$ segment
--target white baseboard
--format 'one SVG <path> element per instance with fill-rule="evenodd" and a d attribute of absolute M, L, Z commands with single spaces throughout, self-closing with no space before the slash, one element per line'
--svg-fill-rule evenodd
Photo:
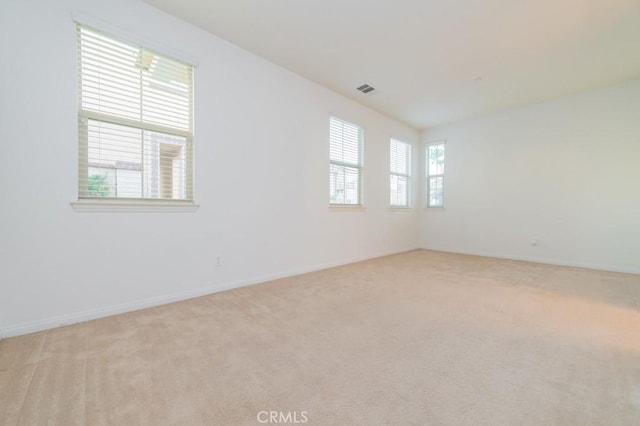
<path fill-rule="evenodd" d="M 633 268 L 623 267 L 616 265 L 596 264 L 590 263 L 569 261 L 554 259 L 550 259 L 526 256 L 517 256 L 491 252 L 462 250 L 430 246 L 423 246 L 422 249 L 449 253 L 498 258 L 501 259 L 523 261 L 561 266 L 576 267 L 604 271 L 627 273 L 636 274 L 640 274 L 640 268 Z"/>
<path fill-rule="evenodd" d="M 83 322 L 147 308 L 180 301 L 242 287 L 266 282 L 278 279 L 344 265 L 374 258 L 396 254 L 418 249 L 418 246 L 401 250 L 386 252 L 375 255 L 355 257 L 344 260 L 338 260 L 321 264 L 293 269 L 287 271 L 213 285 L 205 286 L 187 291 L 152 297 L 140 300 L 89 310 L 83 311 L 21 323 L 6 326 L 0 329 L 0 339 L 22 335 Z"/>

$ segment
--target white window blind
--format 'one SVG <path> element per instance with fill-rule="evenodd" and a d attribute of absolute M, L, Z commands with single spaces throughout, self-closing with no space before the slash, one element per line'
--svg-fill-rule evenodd
<path fill-rule="evenodd" d="M 390 205 L 396 207 L 408 207 L 410 203 L 409 196 L 409 188 L 411 168 L 411 145 L 407 143 L 393 139 L 390 139 Z"/>
<path fill-rule="evenodd" d="M 427 207 L 444 207 L 444 172 L 445 146 L 444 142 L 440 142 L 427 145 L 427 162 L 426 166 L 427 174 Z"/>
<path fill-rule="evenodd" d="M 193 73 L 191 65 L 119 40 L 94 29 L 77 24 L 79 79 L 79 199 L 110 198 L 182 200 L 192 200 L 193 128 Z"/>
<path fill-rule="evenodd" d="M 363 130 L 358 126 L 334 117 L 330 117 L 330 204 L 362 205 L 361 195 Z"/>

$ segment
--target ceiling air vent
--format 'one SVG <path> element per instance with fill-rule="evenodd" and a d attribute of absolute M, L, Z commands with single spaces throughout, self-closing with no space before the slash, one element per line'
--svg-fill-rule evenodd
<path fill-rule="evenodd" d="M 364 84 L 356 88 L 358 89 L 356 90 L 360 91 L 365 94 L 369 94 L 375 90 L 375 88 L 367 84 Z"/>

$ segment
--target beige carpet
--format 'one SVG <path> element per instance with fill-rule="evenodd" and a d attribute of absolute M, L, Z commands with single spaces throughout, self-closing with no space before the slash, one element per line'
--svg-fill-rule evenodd
<path fill-rule="evenodd" d="M 0 341 L 0 421 L 1 425 L 254 425 L 268 418 L 260 411 L 282 411 L 288 420 L 320 425 L 640 425 L 640 276 L 451 254 L 420 250 L 358 263 L 109 318 Z"/>

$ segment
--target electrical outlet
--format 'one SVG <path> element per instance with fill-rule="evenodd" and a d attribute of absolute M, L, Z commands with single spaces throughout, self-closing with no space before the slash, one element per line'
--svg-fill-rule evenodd
<path fill-rule="evenodd" d="M 538 245 L 538 241 L 536 239 L 532 239 L 531 242 L 531 246 L 536 246 Z"/>

